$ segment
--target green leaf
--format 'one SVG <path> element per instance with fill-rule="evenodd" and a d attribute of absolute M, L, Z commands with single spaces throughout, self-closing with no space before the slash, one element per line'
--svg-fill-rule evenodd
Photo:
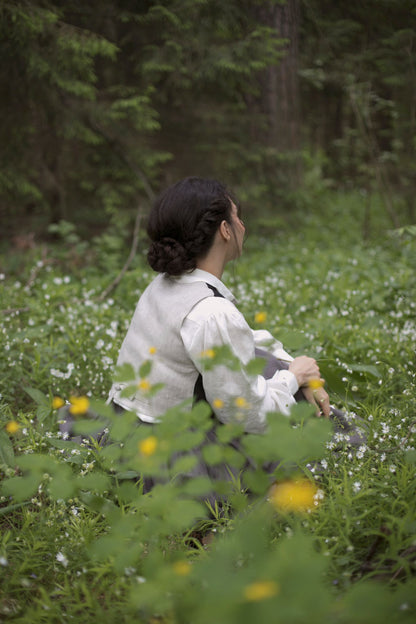
<path fill-rule="evenodd" d="M 134 381 L 136 378 L 136 374 L 134 369 L 132 365 L 127 363 L 122 364 L 116 367 L 114 377 L 114 381 L 119 382 L 125 382 Z"/>
<path fill-rule="evenodd" d="M 319 361 L 319 365 L 322 378 L 324 378 L 326 382 L 326 387 L 328 392 L 337 394 L 340 397 L 344 397 L 346 392 L 346 388 L 342 378 L 345 374 L 345 370 L 336 365 L 335 362 L 325 361 L 326 362 Z"/>
<path fill-rule="evenodd" d="M 73 497 L 77 491 L 75 479 L 68 475 L 57 475 L 48 485 L 48 492 L 52 499 L 57 500 L 66 500 Z"/>
<path fill-rule="evenodd" d="M 224 455 L 223 448 L 218 445 L 214 444 L 210 444 L 202 447 L 202 455 L 205 462 L 210 465 L 214 465 L 222 463 L 224 460 Z"/>
<path fill-rule="evenodd" d="M 26 502 L 22 502 L 4 507 L 0 507 L 0 516 L 5 515 L 7 515 L 12 512 L 23 507 L 24 506 L 31 504 L 31 501 L 24 501 Z"/>
<path fill-rule="evenodd" d="M 19 466 L 22 470 L 32 471 L 30 472 L 48 473 L 52 474 L 56 472 L 57 469 L 59 469 L 59 463 L 57 459 L 48 455 L 44 455 L 39 453 L 29 453 L 31 454 L 19 455 L 17 462 Z"/>
<path fill-rule="evenodd" d="M 152 362 L 150 360 L 146 360 L 140 367 L 139 370 L 139 374 L 140 378 L 147 378 L 151 371 L 152 366 Z"/>
<path fill-rule="evenodd" d="M 110 421 L 114 416 L 114 410 L 111 404 L 107 405 L 104 401 L 95 399 L 91 399 L 90 402 L 89 412 L 92 412 L 103 419 L 107 417 Z"/>
<path fill-rule="evenodd" d="M 97 434 L 105 428 L 107 424 L 105 421 L 101 421 L 97 419 L 82 419 L 74 422 L 72 429 L 74 434 L 88 435 L 92 435 Z"/>
<path fill-rule="evenodd" d="M 121 483 L 117 489 L 117 493 L 119 500 L 124 503 L 128 503 L 132 502 L 137 501 L 141 494 L 140 489 L 136 483 L 131 480 L 131 479 L 140 477 L 138 473 L 137 473 L 127 481 L 128 477 Z M 118 475 L 115 476 L 118 478 Z"/>
<path fill-rule="evenodd" d="M 308 420 L 315 415 L 316 408 L 310 403 L 306 401 L 300 401 L 291 407 L 290 412 L 290 421 L 298 423 Z"/>
<path fill-rule="evenodd" d="M 1 491 L 4 496 L 12 496 L 15 501 L 23 501 L 35 495 L 42 480 L 42 476 L 38 474 L 33 474 L 23 477 L 19 476 L 13 477 L 3 482 L 1 486 Z"/>
<path fill-rule="evenodd" d="M 49 445 L 55 448 L 62 449 L 69 451 L 76 449 L 80 449 L 80 445 L 75 442 L 73 442 L 69 440 L 68 441 L 59 439 L 49 438 L 47 441 Z"/>
<path fill-rule="evenodd" d="M 15 458 L 13 446 L 7 434 L 4 430 L 0 430 L 0 463 L 10 467 L 14 467 L 15 463 Z"/>
<path fill-rule="evenodd" d="M 200 431 L 185 431 L 179 436 L 174 440 L 174 444 L 172 444 L 172 450 L 179 451 L 189 451 L 199 446 L 203 442 L 204 438 L 204 432 Z"/>
<path fill-rule="evenodd" d="M 38 405 L 36 412 L 37 417 L 39 421 L 41 423 L 47 419 L 51 414 L 53 410 L 51 405 L 48 400 L 48 404 L 43 404 Z"/>
<path fill-rule="evenodd" d="M 271 481 L 269 475 L 263 470 L 246 470 L 243 475 L 243 482 L 246 487 L 252 492 L 258 495 L 263 495 L 271 485 Z"/>
<path fill-rule="evenodd" d="M 242 425 L 232 423 L 222 424 L 216 427 L 216 434 L 218 441 L 225 444 L 230 442 L 234 439 L 240 438 L 244 431 L 244 427 Z"/>
<path fill-rule="evenodd" d="M 95 492 L 102 493 L 108 490 L 111 486 L 111 480 L 107 474 L 94 471 L 76 479 L 76 483 L 77 487 L 83 490 L 90 490 Z"/>
<path fill-rule="evenodd" d="M 164 386 L 166 384 L 162 383 L 157 383 L 153 385 L 152 385 L 150 389 L 148 390 L 147 395 L 148 397 L 152 397 L 158 393 Z"/>
<path fill-rule="evenodd" d="M 175 462 L 171 470 L 172 477 L 180 474 L 185 473 L 190 473 L 196 465 L 198 460 L 195 455 L 186 455 L 188 456 L 179 457 Z"/>
<path fill-rule="evenodd" d="M 137 384 L 130 384 L 122 389 L 120 393 L 120 397 L 123 398 L 127 398 L 132 399 L 137 391 Z"/>
<path fill-rule="evenodd" d="M 114 440 L 121 441 L 131 435 L 137 427 L 139 423 L 138 417 L 135 413 L 131 412 L 124 412 L 115 418 L 111 426 L 110 437 Z"/>
<path fill-rule="evenodd" d="M 301 332 L 283 328 L 276 331 L 276 337 L 284 344 L 286 349 L 290 352 L 292 351 L 296 351 L 306 346 L 308 341 L 304 334 Z"/>
<path fill-rule="evenodd" d="M 230 466 L 239 470 L 242 469 L 246 461 L 244 454 L 230 445 L 229 446 L 225 446 L 223 450 L 225 463 Z"/>
<path fill-rule="evenodd" d="M 248 374 L 253 375 L 259 375 L 263 372 L 265 364 L 265 362 L 263 358 L 255 358 L 249 362 L 246 367 L 246 370 Z"/>
<path fill-rule="evenodd" d="M 351 370 L 355 372 L 364 372 L 369 374 L 379 379 L 381 378 L 381 373 L 377 367 L 373 365 L 359 364 L 352 364 L 348 365 Z"/>
<path fill-rule="evenodd" d="M 136 479 L 140 478 L 141 474 L 139 471 L 131 470 L 126 470 L 128 471 L 123 471 L 116 473 L 115 477 L 119 480 L 127 480 Z"/>
<path fill-rule="evenodd" d="M 197 477 L 187 480 L 181 487 L 181 491 L 185 494 L 192 497 L 196 497 L 208 494 L 213 489 L 213 485 L 210 479 L 207 477 L 200 476 L 202 477 Z"/>
<path fill-rule="evenodd" d="M 404 456 L 406 463 L 414 465 L 416 464 L 416 450 L 409 450 L 407 451 L 406 451 Z"/>
<path fill-rule="evenodd" d="M 190 500 L 176 499 L 169 504 L 169 511 L 168 516 L 166 519 L 167 531 L 180 531 L 185 530 L 194 522 L 198 519 L 203 518 L 207 515 L 206 507 L 196 501 Z"/>
<path fill-rule="evenodd" d="M 50 402 L 49 397 L 48 397 L 38 389 L 30 387 L 23 387 L 24 390 L 38 405 L 43 406 L 48 405 L 50 409 Z"/>

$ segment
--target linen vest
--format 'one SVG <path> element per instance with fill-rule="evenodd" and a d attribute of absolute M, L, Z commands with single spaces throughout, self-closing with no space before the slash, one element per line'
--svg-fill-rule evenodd
<path fill-rule="evenodd" d="M 110 390 L 109 399 L 129 410 L 136 412 L 140 419 L 149 422 L 160 419 L 167 409 L 193 397 L 194 389 L 199 373 L 186 351 L 181 338 L 180 331 L 184 320 L 196 304 L 207 297 L 215 295 L 205 282 L 182 283 L 164 274 L 159 274 L 144 291 L 140 298 L 127 333 L 120 350 L 117 365 L 128 363 L 137 371 L 146 360 L 151 360 L 152 366 L 148 379 L 150 384 L 163 383 L 163 387 L 153 397 L 147 397 L 145 392 L 138 389 L 131 397 L 121 397 L 120 393 L 129 383 L 115 382 Z"/>

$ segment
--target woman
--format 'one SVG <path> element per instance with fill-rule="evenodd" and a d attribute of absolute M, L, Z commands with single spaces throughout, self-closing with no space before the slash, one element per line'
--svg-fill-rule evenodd
<path fill-rule="evenodd" d="M 152 396 L 140 389 L 132 396 L 124 398 L 122 391 L 127 384 L 113 383 L 109 398 L 117 407 L 136 412 L 140 420 L 147 423 L 156 423 L 169 408 L 190 398 L 206 398 L 218 420 L 223 423 L 233 420 L 236 413 L 236 402 L 241 407 L 245 432 L 264 433 L 268 411 L 287 415 L 296 400 L 295 396 L 300 388 L 305 398 L 316 406 L 318 412 L 329 416 L 331 409 L 328 396 L 323 387 L 318 365 L 313 358 L 302 356 L 293 359 L 267 331 L 251 329 L 235 305 L 233 296 L 221 280 L 225 265 L 241 255 L 245 230 L 236 203 L 227 189 L 215 180 L 189 177 L 168 188 L 157 200 L 149 217 L 148 232 L 151 242 L 148 254 L 149 265 L 159 274 L 141 296 L 119 354 L 118 365 L 130 363 L 136 371 L 145 360 L 152 359 L 152 368 L 147 381 L 152 385 L 162 382 L 163 388 Z M 228 346 L 241 365 L 237 371 L 221 365 L 211 367 L 205 365 L 215 347 Z M 249 375 L 244 367 L 259 354 L 268 359 L 263 375 Z M 310 390 L 311 381 L 316 389 Z"/>

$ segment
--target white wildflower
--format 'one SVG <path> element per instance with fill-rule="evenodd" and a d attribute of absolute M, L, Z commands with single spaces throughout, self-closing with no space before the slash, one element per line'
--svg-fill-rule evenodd
<path fill-rule="evenodd" d="M 59 562 L 66 568 L 68 564 L 68 560 L 66 556 L 61 552 L 58 552 L 56 556 L 56 560 Z"/>

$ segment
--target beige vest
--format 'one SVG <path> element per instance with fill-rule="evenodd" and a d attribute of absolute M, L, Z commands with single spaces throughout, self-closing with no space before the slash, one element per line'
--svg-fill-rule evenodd
<path fill-rule="evenodd" d="M 136 412 L 142 420 L 151 422 L 160 418 L 167 409 L 193 396 L 194 387 L 199 373 L 186 351 L 181 338 L 180 332 L 184 319 L 198 302 L 213 295 L 212 291 L 204 282 L 180 283 L 164 274 L 159 274 L 141 295 L 126 336 L 119 353 L 117 364 L 131 363 L 136 372 L 147 359 L 152 361 L 152 369 L 147 379 L 151 384 L 164 383 L 163 388 L 152 397 L 147 397 L 145 392 L 139 389 L 129 397 L 120 397 L 121 392 L 128 383 L 114 383 L 110 391 L 109 398 L 126 409 Z"/>

